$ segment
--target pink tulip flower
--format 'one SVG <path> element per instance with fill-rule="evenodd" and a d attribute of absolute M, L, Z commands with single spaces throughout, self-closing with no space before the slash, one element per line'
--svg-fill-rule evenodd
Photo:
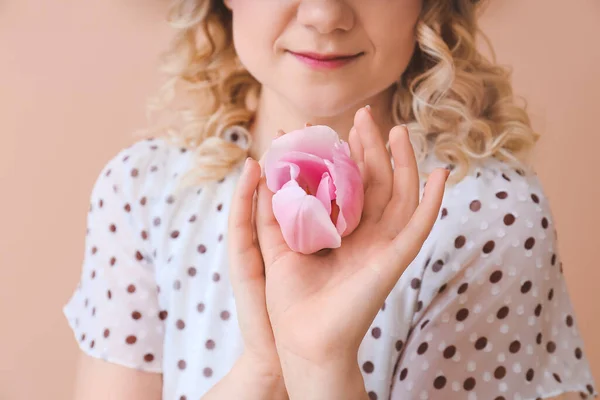
<path fill-rule="evenodd" d="M 348 143 L 340 139 L 337 133 L 328 126 L 310 126 L 303 129 L 290 132 L 274 140 L 264 159 L 264 168 L 267 186 L 274 194 L 272 201 L 274 215 L 279 223 L 284 238 L 291 250 L 305 254 L 310 254 L 326 248 L 336 248 L 341 246 L 342 237 L 346 236 L 356 229 L 360 221 L 364 202 L 364 191 L 362 179 L 358 166 L 350 157 L 350 149 Z"/>

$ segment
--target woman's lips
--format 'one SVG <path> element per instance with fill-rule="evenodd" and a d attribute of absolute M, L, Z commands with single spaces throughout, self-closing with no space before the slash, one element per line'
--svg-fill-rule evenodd
<path fill-rule="evenodd" d="M 359 53 L 352 55 L 339 55 L 333 54 L 323 55 L 325 54 L 297 52 L 289 51 L 295 58 L 314 69 L 334 69 L 342 67 L 354 61 L 358 58 L 363 55 L 363 53 Z"/>

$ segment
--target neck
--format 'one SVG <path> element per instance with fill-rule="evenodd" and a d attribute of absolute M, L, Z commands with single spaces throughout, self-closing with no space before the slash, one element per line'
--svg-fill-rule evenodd
<path fill-rule="evenodd" d="M 250 151 L 250 156 L 257 160 L 261 158 L 280 129 L 287 132 L 303 128 L 307 122 L 313 125 L 328 125 L 339 134 L 341 139 L 347 141 L 349 132 L 353 125 L 354 115 L 358 109 L 369 104 L 374 118 L 377 123 L 386 142 L 389 132 L 394 125 L 391 110 L 393 91 L 393 87 L 367 99 L 362 103 L 354 105 L 339 115 L 323 117 L 317 117 L 300 112 L 275 93 L 264 87 L 261 92 L 254 122 L 251 128 L 252 144 Z"/>

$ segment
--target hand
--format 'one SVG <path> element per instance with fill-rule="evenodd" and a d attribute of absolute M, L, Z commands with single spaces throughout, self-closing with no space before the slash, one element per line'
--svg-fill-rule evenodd
<path fill-rule="evenodd" d="M 248 366 L 252 364 L 252 373 L 257 374 L 259 378 L 269 378 L 282 379 L 282 372 L 266 307 L 264 266 L 256 235 L 253 214 L 254 196 L 256 187 L 260 178 L 260 166 L 254 161 L 249 159 L 246 163 L 243 174 L 240 179 L 233 198 L 228 221 L 228 238 L 229 272 L 235 299 L 239 325 L 244 342 L 244 353 L 240 360 L 240 365 Z"/>
<path fill-rule="evenodd" d="M 351 150 L 362 172 L 365 183 L 365 207 L 360 225 L 353 233 L 343 239 L 341 247 L 322 254 L 304 255 L 291 251 L 283 239 L 279 226 L 273 215 L 271 203 L 273 194 L 267 187 L 265 180 L 261 179 L 258 186 L 257 231 L 266 271 L 266 304 L 281 362 L 284 357 L 299 358 L 314 366 L 323 366 L 354 359 L 355 364 L 359 345 L 380 308 L 405 269 L 416 256 L 429 233 L 438 215 L 448 171 L 441 169 L 434 171 L 428 179 L 426 194 L 419 206 L 419 177 L 414 153 L 405 127 L 397 126 L 390 133 L 390 144 L 395 168 L 392 170 L 389 156 L 378 128 L 367 109 L 360 109 L 355 116 L 355 125 L 349 139 Z M 250 167 L 254 171 L 258 166 L 252 161 Z"/>

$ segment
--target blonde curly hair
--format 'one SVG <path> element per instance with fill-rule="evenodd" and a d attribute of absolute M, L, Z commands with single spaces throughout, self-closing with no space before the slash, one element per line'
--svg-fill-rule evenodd
<path fill-rule="evenodd" d="M 449 182 L 458 182 L 465 177 L 474 161 L 494 157 L 520 169 L 524 168 L 529 154 L 539 135 L 533 131 L 525 106 L 517 105 L 510 80 L 510 70 L 496 64 L 493 50 L 488 38 L 479 28 L 477 21 L 480 2 L 472 0 L 425 0 L 416 30 L 417 45 L 409 65 L 395 85 L 392 113 L 395 122 L 407 124 L 419 161 L 432 151 L 440 161 L 447 163 L 453 171 Z M 252 122 L 261 85 L 243 68 L 234 50 L 231 28 L 231 13 L 221 0 L 176 0 L 169 12 L 168 20 L 177 33 L 161 60 L 161 70 L 168 78 L 148 106 L 148 116 L 167 116 L 166 120 L 154 119 L 153 127 L 144 132 L 150 136 L 165 136 L 170 140 L 195 152 L 196 166 L 186 178 L 191 183 L 200 183 L 222 179 L 241 161 L 247 157 L 249 151 L 224 137 L 236 126 L 249 127 Z M 475 40 L 478 33 L 484 38 L 492 54 L 491 62 L 477 50 Z"/>

